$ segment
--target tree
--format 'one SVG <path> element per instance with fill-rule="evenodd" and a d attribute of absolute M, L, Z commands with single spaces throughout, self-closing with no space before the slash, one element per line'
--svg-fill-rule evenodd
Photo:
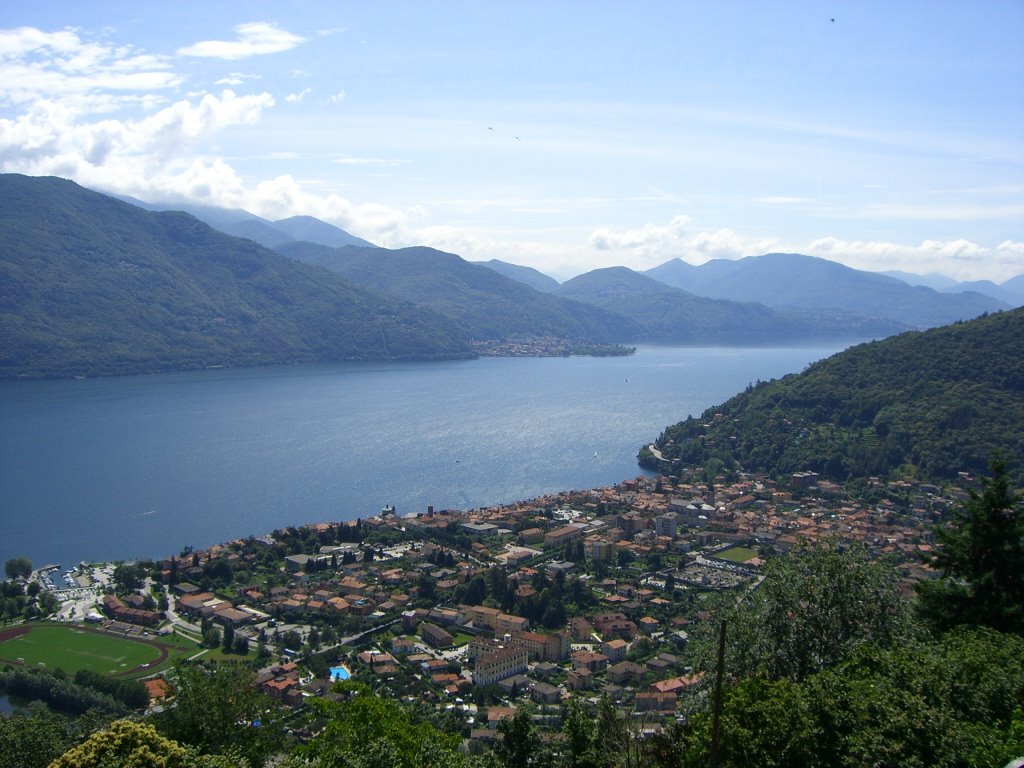
<path fill-rule="evenodd" d="M 247 764 L 238 752 L 223 756 L 200 754 L 197 750 L 161 736 L 150 724 L 122 720 L 112 723 L 102 730 L 95 732 L 83 742 L 65 753 L 49 764 L 49 768 L 237 768 Z"/>
<path fill-rule="evenodd" d="M 906 635 L 909 626 L 907 606 L 896 586 L 897 574 L 892 569 L 876 561 L 862 545 L 843 547 L 831 544 L 820 544 L 767 561 L 764 570 L 764 580 L 725 615 L 728 619 L 726 673 L 732 677 L 745 677 L 760 673 L 771 679 L 800 680 L 845 658 L 857 647 L 868 642 L 885 648 Z M 714 638 L 707 638 L 701 664 L 709 681 L 716 666 Z"/>
<path fill-rule="evenodd" d="M 50 711 L 42 702 L 32 702 L 28 715 L 16 714 L 0 716 L 0 768 L 44 768 L 63 753 L 73 742 L 65 717 Z"/>
<path fill-rule="evenodd" d="M 991 464 L 992 477 L 984 479 L 982 492 L 971 491 L 969 500 L 957 510 L 950 524 L 935 529 L 938 548 L 928 561 L 940 574 L 940 579 L 916 584 L 918 613 L 931 626 L 941 631 L 960 624 L 989 626 L 1007 632 L 1024 633 L 1024 505 L 1019 491 L 1011 491 L 1004 460 L 997 459 Z"/>
<path fill-rule="evenodd" d="M 14 580 L 17 579 L 26 579 L 32 574 L 32 566 L 31 561 L 24 557 L 16 557 L 5 561 L 5 573 L 8 579 Z"/>
<path fill-rule="evenodd" d="M 152 725 L 124 720 L 113 722 L 108 729 L 95 733 L 81 744 L 66 752 L 50 764 L 52 768 L 107 768 L 112 765 L 121 768 L 192 768 L 194 753 L 177 742 L 161 736 Z"/>
<path fill-rule="evenodd" d="M 740 681 L 725 692 L 721 715 L 718 765 L 722 768 L 757 766 L 1004 766 L 1024 749 L 1024 709 L 1024 638 L 985 628 L 957 628 L 936 639 L 912 639 L 884 650 L 868 645 L 859 647 L 847 660 L 798 682 L 751 677 Z M 673 733 L 678 761 L 672 764 L 705 768 L 711 743 L 712 717 L 706 712 L 693 715 L 683 730 Z"/>
<path fill-rule="evenodd" d="M 596 725 L 594 721 L 585 711 L 580 701 L 573 697 L 569 702 L 565 719 L 562 726 L 562 732 L 565 737 L 566 754 L 564 760 L 565 768 L 594 768 L 598 764 L 594 753 L 596 734 Z"/>
<path fill-rule="evenodd" d="M 202 632 L 203 645 L 208 648 L 217 648 L 221 643 L 221 631 L 215 627 L 211 626 Z"/>
<path fill-rule="evenodd" d="M 141 586 L 146 575 L 144 569 L 136 565 L 121 563 L 116 566 L 113 572 L 113 580 L 119 594 L 136 591 Z"/>
<path fill-rule="evenodd" d="M 233 648 L 235 637 L 235 633 L 233 625 L 229 621 L 224 627 L 222 641 L 224 651 L 230 653 Z"/>
<path fill-rule="evenodd" d="M 175 669 L 175 706 L 157 715 L 156 723 L 161 733 L 180 742 L 194 746 L 206 753 L 223 755 L 238 752 L 254 765 L 260 765 L 281 746 L 280 711 L 275 702 L 254 688 L 251 670 L 239 664 L 221 663 L 208 666 L 180 664 Z"/>
<path fill-rule="evenodd" d="M 375 696 L 349 683 L 338 686 L 354 695 L 344 701 L 317 700 L 310 703 L 327 723 L 319 735 L 297 751 L 304 762 L 295 764 L 320 768 L 426 768 L 436 766 L 459 768 L 469 765 L 467 759 L 457 751 L 461 740 L 458 734 L 442 732 L 427 722 L 414 719 L 400 703 Z"/>
<path fill-rule="evenodd" d="M 536 730 L 526 709 L 520 708 L 511 717 L 507 717 L 499 722 L 497 730 L 501 737 L 494 747 L 494 751 L 505 768 L 525 768 L 537 764 L 536 759 L 541 749 L 541 738 Z"/>

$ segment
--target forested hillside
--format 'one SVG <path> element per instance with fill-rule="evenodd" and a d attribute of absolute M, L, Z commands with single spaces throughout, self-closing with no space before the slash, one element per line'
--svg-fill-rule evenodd
<path fill-rule="evenodd" d="M 726 402 L 666 429 L 656 442 L 664 461 L 644 448 L 640 456 L 642 465 L 664 472 L 667 461 L 692 466 L 719 464 L 779 475 L 808 469 L 838 480 L 861 476 L 904 474 L 937 479 L 955 477 L 959 471 L 984 472 L 995 450 L 1004 453 L 1012 471 L 1019 471 L 1024 450 L 1024 308 L 924 332 L 914 332 L 852 348 L 809 367 L 806 371 L 768 383 L 758 382 Z"/>
<path fill-rule="evenodd" d="M 353 285 L 336 274 L 287 259 L 250 241 L 224 235 L 183 212 L 153 213 L 56 178 L 33 178 L 10 174 L 0 176 L 0 284 L 4 285 L 0 300 L 0 377 L 122 374 L 180 369 L 336 360 L 457 357 L 471 355 L 465 336 L 440 315 Z"/>
<path fill-rule="evenodd" d="M 280 245 L 276 250 L 283 255 L 335 271 L 360 286 L 389 293 L 441 313 L 452 320 L 467 336 L 479 340 L 548 336 L 580 342 L 612 343 L 630 341 L 641 336 L 640 328 L 633 320 L 600 308 L 541 292 L 483 265 L 469 263 L 457 255 L 422 246 L 392 250 L 349 247 L 332 249 L 310 243 Z"/>

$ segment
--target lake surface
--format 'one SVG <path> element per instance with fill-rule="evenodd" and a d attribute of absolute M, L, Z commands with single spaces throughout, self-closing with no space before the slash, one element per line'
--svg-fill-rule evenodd
<path fill-rule="evenodd" d="M 723 401 L 753 382 L 796 372 L 847 345 L 791 348 L 640 348 L 635 356 L 612 358 L 484 358 L 470 361 L 323 365 L 209 371 L 77 381 L 0 382 L 0 560 L 24 555 L 39 565 L 163 556 L 285 526 L 371 516 L 390 503 L 402 514 L 434 508 L 471 509 L 566 490 L 607 486 L 641 474 L 635 454 L 669 425 Z"/>

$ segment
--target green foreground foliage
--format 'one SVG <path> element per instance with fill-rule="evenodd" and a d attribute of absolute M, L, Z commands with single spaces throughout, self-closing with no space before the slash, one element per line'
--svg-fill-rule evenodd
<path fill-rule="evenodd" d="M 940 547 L 930 562 L 941 573 L 941 579 L 917 584 L 918 608 L 922 618 L 940 630 L 963 624 L 989 626 L 1003 631 L 1024 634 L 1024 507 L 1020 494 L 1011 491 L 1004 461 L 998 459 L 993 466 L 993 477 L 985 480 L 981 494 L 972 491 L 969 502 L 957 511 L 951 522 L 935 531 Z"/>

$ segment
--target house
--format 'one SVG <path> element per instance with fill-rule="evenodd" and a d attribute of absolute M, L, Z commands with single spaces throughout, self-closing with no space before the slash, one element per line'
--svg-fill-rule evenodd
<path fill-rule="evenodd" d="M 590 536 L 585 539 L 584 544 L 584 553 L 587 560 L 592 561 L 607 561 L 612 559 L 615 555 L 615 544 L 598 536 Z"/>
<path fill-rule="evenodd" d="M 499 530 L 498 526 L 490 523 L 474 522 L 468 522 L 460 524 L 462 531 L 472 536 L 483 537 L 489 537 L 497 535 Z"/>
<path fill-rule="evenodd" d="M 216 610 L 212 615 L 213 620 L 225 626 L 237 627 L 249 623 L 254 620 L 255 616 L 248 612 L 231 607 Z"/>
<path fill-rule="evenodd" d="M 547 704 L 557 704 L 561 702 L 563 692 L 561 688 L 542 681 L 534 681 L 531 687 L 531 698 L 538 703 Z"/>
<path fill-rule="evenodd" d="M 608 667 L 608 657 L 603 654 L 589 651 L 579 651 L 572 654 L 571 658 L 574 669 L 586 669 L 593 673 L 601 672 Z"/>
<path fill-rule="evenodd" d="M 541 543 L 544 539 L 544 531 L 540 528 L 535 528 L 524 529 L 518 534 L 519 540 L 522 544 L 534 544 Z"/>
<path fill-rule="evenodd" d="M 509 633 L 523 632 L 529 628 L 529 621 L 527 618 L 509 614 L 502 613 L 498 613 L 495 618 L 494 631 L 496 635 L 503 635 Z"/>
<path fill-rule="evenodd" d="M 552 547 L 562 545 L 583 537 L 583 528 L 575 525 L 568 525 L 553 530 L 544 535 L 544 543 L 546 547 Z"/>
<path fill-rule="evenodd" d="M 553 662 L 561 661 L 567 658 L 570 648 L 569 636 L 563 632 L 558 632 L 550 634 L 545 634 L 528 631 L 512 633 L 511 642 L 526 648 L 531 658 L 542 661 Z"/>
<path fill-rule="evenodd" d="M 569 691 L 574 691 L 592 688 L 593 682 L 593 673 L 585 668 L 572 670 L 567 674 L 565 683 L 566 687 Z"/>
<path fill-rule="evenodd" d="M 164 619 L 164 613 L 129 607 L 117 597 L 112 595 L 105 595 L 103 599 L 104 612 L 112 619 L 130 624 L 152 627 L 157 625 Z"/>
<path fill-rule="evenodd" d="M 570 631 L 572 640 L 578 642 L 593 642 L 594 626 L 583 617 L 575 617 L 570 620 Z"/>
<path fill-rule="evenodd" d="M 460 623 L 469 624 L 478 629 L 483 629 L 495 631 L 498 617 L 501 612 L 497 609 L 484 606 L 461 606 Z"/>
<path fill-rule="evenodd" d="M 400 636 L 392 639 L 391 644 L 391 649 L 394 654 L 405 655 L 413 653 L 417 648 L 417 643 L 415 638 Z"/>
<path fill-rule="evenodd" d="M 645 668 L 630 661 L 622 661 L 607 668 L 607 679 L 612 683 L 619 685 L 628 685 L 635 684 L 641 681 L 646 673 Z"/>
<path fill-rule="evenodd" d="M 169 683 L 163 678 L 158 677 L 142 681 L 146 688 L 150 703 L 153 704 L 161 700 L 165 699 L 171 690 Z"/>
<path fill-rule="evenodd" d="M 505 648 L 486 655 L 477 659 L 473 673 L 474 683 L 480 686 L 484 686 L 517 674 L 525 674 L 528 668 L 528 652 L 523 648 Z"/>
<path fill-rule="evenodd" d="M 615 638 L 602 644 L 601 650 L 608 658 L 610 662 L 615 663 L 624 660 L 629 647 L 627 642 L 619 638 Z"/>
<path fill-rule="evenodd" d="M 664 536 L 670 539 L 675 539 L 677 535 L 677 515 L 673 512 L 669 512 L 655 518 L 655 531 L 657 536 Z"/>
<path fill-rule="evenodd" d="M 451 634 L 431 622 L 425 622 L 420 625 L 421 635 L 424 641 L 437 648 L 449 648 L 453 643 L 454 639 Z"/>
<path fill-rule="evenodd" d="M 654 712 L 663 715 L 671 715 L 675 714 L 677 703 L 677 694 L 674 692 L 663 693 L 655 692 L 641 692 L 636 694 L 636 710 L 638 713 L 645 712 Z"/>

